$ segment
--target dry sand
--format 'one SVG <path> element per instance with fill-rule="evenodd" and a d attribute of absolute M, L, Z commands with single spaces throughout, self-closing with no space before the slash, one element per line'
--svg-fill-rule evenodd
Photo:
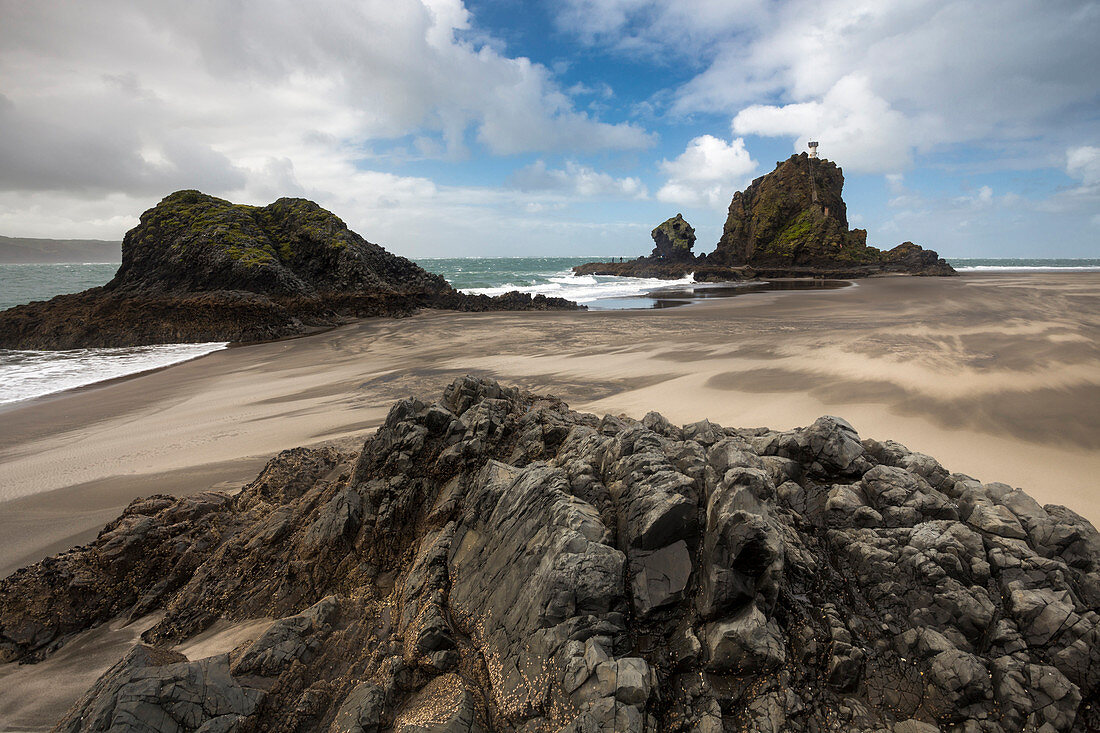
<path fill-rule="evenodd" d="M 565 398 L 575 409 L 633 415 L 656 409 L 680 424 L 707 417 L 724 425 L 787 428 L 808 424 L 822 414 L 842 415 L 865 437 L 892 438 L 938 458 L 948 469 L 1023 487 L 1044 503 L 1063 503 L 1100 525 L 1096 477 L 1100 464 L 1100 274 L 969 275 L 950 279 L 891 278 L 867 280 L 845 290 L 756 294 L 680 308 L 640 312 L 465 314 L 430 312 L 408 319 L 366 321 L 307 338 L 230 349 L 166 369 L 0 410 L 0 575 L 94 537 L 135 496 L 240 487 L 279 449 L 328 441 L 358 447 L 396 399 L 413 394 L 434 397 L 456 376 L 471 372 Z M 112 625 L 84 632 L 39 666 L 0 665 L 0 730 L 46 730 L 98 675 L 122 655 L 151 620 L 124 627 Z M 193 659 L 224 651 L 263 632 L 269 619 L 230 625 L 222 622 L 181 649 Z"/>
<path fill-rule="evenodd" d="M 970 275 L 950 279 L 897 277 L 867 280 L 844 290 L 762 293 L 655 311 L 564 313 L 465 314 L 430 312 L 402 320 L 369 320 L 310 337 L 230 349 L 163 370 L 9 407 L 0 412 L 0 575 L 89 539 L 135 496 L 240 487 L 279 449 L 328 441 L 356 444 L 383 419 L 392 401 L 411 394 L 434 397 L 458 374 L 473 373 L 563 397 L 576 409 L 637 416 L 656 409 L 680 424 L 706 417 L 723 425 L 787 428 L 808 424 L 823 413 L 845 416 L 864 437 L 889 438 L 934 456 L 950 470 L 1023 487 L 1043 503 L 1063 503 L 1100 525 L 1096 480 L 1100 465 L 1100 276 L 1094 273 Z"/>

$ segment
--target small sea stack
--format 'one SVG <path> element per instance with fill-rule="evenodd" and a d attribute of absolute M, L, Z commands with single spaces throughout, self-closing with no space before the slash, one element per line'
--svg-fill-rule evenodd
<path fill-rule="evenodd" d="M 694 255 L 692 249 L 696 241 L 695 229 L 679 214 L 658 225 L 651 233 L 655 246 L 649 258 L 676 262 L 685 261 L 694 261 Z"/>
<path fill-rule="evenodd" d="M 113 279 L 104 286 L 0 311 L 0 349 L 59 349 L 224 341 L 249 342 L 296 335 L 366 316 L 404 316 L 426 307 L 464 311 L 578 309 L 573 302 L 513 292 L 495 298 L 467 295 L 454 290 L 444 279 L 360 236 L 335 215 L 305 198 L 283 198 L 265 207 L 236 204 L 192 190 L 174 192 L 141 216 L 140 223 L 126 234 L 122 244 L 122 263 Z"/>

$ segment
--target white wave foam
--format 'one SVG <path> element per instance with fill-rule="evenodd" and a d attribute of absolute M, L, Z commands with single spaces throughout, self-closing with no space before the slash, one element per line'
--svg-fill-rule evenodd
<path fill-rule="evenodd" d="M 1100 271 L 1100 266 L 1096 265 L 1066 266 L 1037 266 L 1015 265 L 981 265 L 977 266 L 955 266 L 957 272 L 984 271 L 996 271 L 1045 272 L 1089 272 Z"/>
<path fill-rule="evenodd" d="M 18 351 L 0 350 L 0 404 L 11 403 L 163 367 L 192 359 L 223 348 L 228 344 L 221 343 L 177 344 L 121 348 L 85 349 L 57 351 Z"/>
<path fill-rule="evenodd" d="M 589 303 L 600 299 L 639 296 L 658 289 L 695 284 L 692 273 L 679 280 L 665 280 L 654 278 L 640 278 L 594 275 L 575 276 L 567 271 L 547 277 L 548 282 L 531 285 L 527 284 L 511 283 L 495 287 L 462 289 L 463 293 L 496 296 L 512 291 L 517 291 L 533 295 L 540 294 L 550 297 L 560 297 L 580 303 Z"/>

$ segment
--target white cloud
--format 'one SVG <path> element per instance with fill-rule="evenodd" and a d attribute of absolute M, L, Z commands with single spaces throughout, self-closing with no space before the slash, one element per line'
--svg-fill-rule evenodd
<path fill-rule="evenodd" d="M 987 185 L 983 185 L 974 193 L 961 196 L 955 198 L 954 203 L 969 206 L 975 208 L 986 208 L 990 206 L 994 203 L 994 193 L 992 187 Z"/>
<path fill-rule="evenodd" d="M 733 129 L 738 135 L 791 136 L 796 137 L 795 150 L 803 150 L 807 141 L 813 139 L 822 142 L 821 155 L 836 161 L 841 161 L 846 169 L 884 173 L 897 170 L 910 162 L 911 141 L 918 136 L 917 125 L 889 106 L 887 102 L 873 93 L 866 78 L 854 74 L 842 78 L 818 101 L 796 103 L 784 106 L 751 106 L 741 110 L 733 119 Z"/>
<path fill-rule="evenodd" d="M 633 177 L 615 178 L 610 175 L 572 161 L 567 162 L 564 169 L 552 169 L 547 167 L 544 161 L 540 160 L 515 172 L 509 181 L 513 187 L 526 192 L 550 192 L 584 197 L 643 198 L 647 196 L 646 188 L 639 179 Z"/>
<path fill-rule="evenodd" d="M 662 171 L 669 177 L 667 183 L 656 193 L 659 200 L 691 206 L 714 208 L 726 208 L 734 192 L 746 184 L 758 166 L 747 151 L 743 138 L 736 138 L 729 142 L 710 135 L 703 135 L 690 141 L 682 154 L 672 161 L 665 160 L 661 164 Z"/>
<path fill-rule="evenodd" d="M 461 0 L 334 0 L 319 6 L 286 0 L 241 0 L 195 4 L 110 0 L 94 3 L 0 1 L 0 193 L 0 229 L 26 235 L 120 236 L 123 231 L 105 232 L 178 188 L 197 188 L 233 199 L 264 203 L 280 195 L 303 195 L 352 212 L 367 212 L 394 202 L 435 200 L 440 194 L 430 180 L 370 172 L 377 147 L 405 138 L 419 156 L 463 156 L 474 138 L 494 154 L 645 148 L 653 138 L 635 124 L 607 124 L 576 108 L 543 65 L 503 55 L 493 45 L 470 42 L 470 16 Z M 65 222 L 78 220 L 78 212 L 94 217 L 83 231 L 75 232 Z M 82 202 L 99 199 L 94 214 Z"/>
<path fill-rule="evenodd" d="M 764 0 L 563 0 L 557 7 L 556 22 L 559 28 L 574 34 L 585 43 L 609 45 L 621 51 L 639 55 L 657 52 L 678 62 L 684 59 L 696 60 L 706 47 L 732 30 L 752 27 L 766 17 L 768 2 Z"/>
<path fill-rule="evenodd" d="M 1100 66 L 1100 5 L 1088 0 L 1053 0 L 1044 4 L 1017 0 L 976 0 L 948 3 L 937 0 L 795 0 L 779 3 L 729 3 L 730 12 L 705 12 L 713 3 L 676 0 L 569 0 L 560 12 L 559 24 L 589 41 L 628 53 L 640 44 L 652 55 L 681 58 L 687 47 L 705 69 L 675 91 L 672 112 L 684 115 L 725 111 L 739 118 L 743 131 L 791 138 L 798 151 L 808 134 L 819 134 L 825 151 L 848 170 L 880 172 L 904 170 L 914 153 L 944 148 L 960 143 L 982 145 L 1015 156 L 1050 159 L 1073 141 L 1094 133 L 1097 92 L 1094 70 Z M 825 128 L 821 133 L 806 128 L 819 125 Z M 685 38 L 700 41 L 685 47 Z"/>
<path fill-rule="evenodd" d="M 1086 186 L 1100 185 L 1100 147 L 1092 146 L 1077 146 L 1066 151 L 1066 171 L 1070 176 L 1079 180 Z"/>
<path fill-rule="evenodd" d="M 615 95 L 613 88 L 605 82 L 600 82 L 594 85 L 589 85 L 582 82 L 578 82 L 570 86 L 566 91 L 571 96 L 596 96 L 606 100 L 614 97 Z"/>
<path fill-rule="evenodd" d="M 441 186 L 426 178 L 357 170 L 351 163 L 336 164 L 325 174 L 343 184 L 325 191 L 309 191 L 310 197 L 345 221 L 349 227 L 371 241 L 406 256 L 427 256 L 514 255 L 520 252 L 554 252 L 564 255 L 596 255 L 622 251 L 623 242 L 648 243 L 648 229 L 631 220 L 579 221 L 569 213 L 578 196 L 576 188 L 564 191 L 522 191 L 470 186 Z M 138 222 L 138 214 L 156 204 L 163 194 L 147 195 L 114 194 L 77 198 L 63 191 L 14 192 L 0 190 L 0 232 L 28 236 L 115 239 Z M 267 204 L 279 196 L 300 194 L 273 181 L 267 186 L 258 186 L 255 191 L 229 198 L 246 203 Z M 607 197 L 622 197 L 608 192 Z"/>
<path fill-rule="evenodd" d="M 1078 181 L 1078 185 L 1060 191 L 1038 204 L 1039 210 L 1060 215 L 1086 215 L 1092 225 L 1100 225 L 1100 147 L 1086 145 L 1068 148 L 1065 155 L 1065 172 L 1072 178 Z"/>

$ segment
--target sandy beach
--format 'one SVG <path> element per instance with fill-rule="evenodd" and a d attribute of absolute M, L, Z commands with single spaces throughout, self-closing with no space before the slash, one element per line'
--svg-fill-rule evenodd
<path fill-rule="evenodd" d="M 896 440 L 935 457 L 948 469 L 1024 488 L 1042 503 L 1063 503 L 1100 525 L 1096 481 L 1100 464 L 1100 275 L 1091 273 L 968 274 L 957 278 L 888 278 L 865 280 L 842 290 L 763 293 L 651 311 L 465 314 L 429 311 L 408 319 L 373 319 L 304 338 L 229 349 L 167 369 L 4 408 L 0 422 L 0 575 L 90 539 L 134 497 L 242 486 L 280 449 L 332 441 L 356 446 L 382 420 L 393 401 L 409 395 L 434 397 L 455 377 L 469 372 L 564 398 L 577 410 L 637 416 L 656 409 L 678 424 L 706 418 L 724 425 L 787 428 L 808 424 L 823 413 L 843 416 L 865 437 Z"/>

